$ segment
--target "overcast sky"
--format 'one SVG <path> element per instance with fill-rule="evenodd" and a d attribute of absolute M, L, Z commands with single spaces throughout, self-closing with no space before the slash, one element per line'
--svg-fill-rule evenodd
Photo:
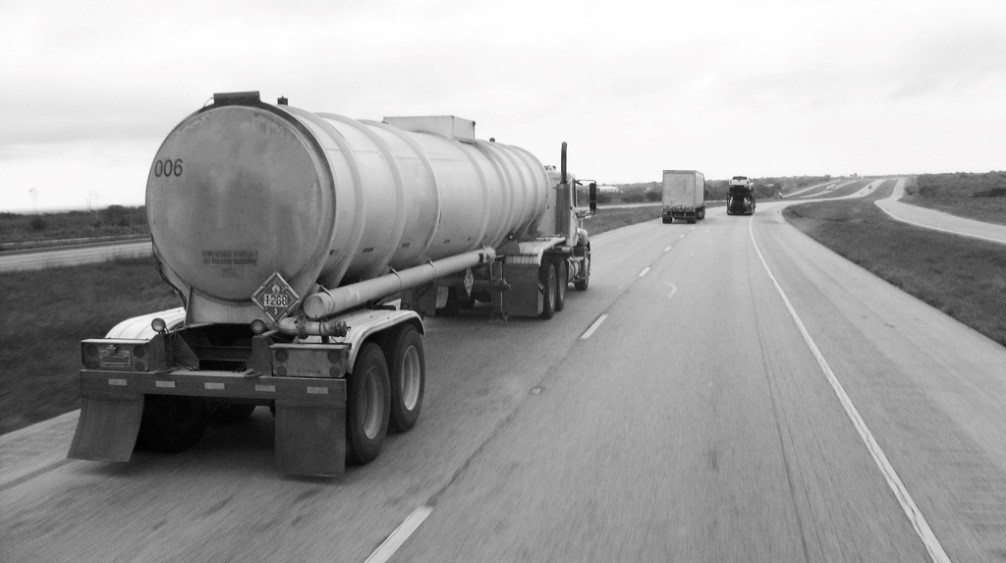
<path fill-rule="evenodd" d="M 34 194 L 40 210 L 143 203 L 147 172 L 157 147 L 173 126 L 219 91 L 260 90 L 265 101 L 285 94 L 294 107 L 374 120 L 387 115 L 455 115 L 476 120 L 476 135 L 528 148 L 545 163 L 557 162 L 561 141 L 570 142 L 570 168 L 580 175 L 611 183 L 659 180 L 661 169 L 698 169 L 712 180 L 740 174 L 756 176 L 1006 170 L 1006 1 L 869 0 L 819 2 L 804 0 L 664 2 L 606 1 L 405 1 L 275 0 L 138 2 L 134 0 L 38 1 L 0 0 L 0 210 L 32 210 Z"/>

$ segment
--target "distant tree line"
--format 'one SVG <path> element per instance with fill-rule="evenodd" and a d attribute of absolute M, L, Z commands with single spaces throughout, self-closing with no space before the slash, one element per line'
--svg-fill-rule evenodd
<path fill-rule="evenodd" d="M 963 172 L 932 174 L 922 174 L 917 176 L 913 186 L 911 181 L 906 186 L 906 190 L 910 193 L 917 194 L 921 197 L 939 199 L 967 197 L 974 198 L 1006 197 L 1006 171 L 992 171 L 985 173 L 971 173 Z"/>
<path fill-rule="evenodd" d="M 24 214 L 5 212 L 0 212 L 0 240 L 3 244 L 50 240 L 85 238 L 112 237 L 149 234 L 145 206 L 133 206 L 111 205 L 106 208 L 90 211 L 76 211 L 36 214 Z"/>

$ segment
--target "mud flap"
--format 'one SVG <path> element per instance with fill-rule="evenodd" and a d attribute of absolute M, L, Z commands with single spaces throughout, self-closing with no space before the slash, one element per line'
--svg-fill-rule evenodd
<path fill-rule="evenodd" d="M 107 398 L 84 397 L 76 430 L 68 455 L 69 458 L 95 461 L 116 462 L 128 462 L 134 449 L 142 418 L 144 399 L 142 393 L 134 396 L 106 397 Z"/>
<path fill-rule="evenodd" d="M 326 405 L 294 399 L 278 399 L 276 403 L 275 450 L 277 463 L 281 471 L 303 475 L 330 477 L 342 477 L 345 472 L 346 448 L 346 407 L 344 398 L 339 405 Z"/>

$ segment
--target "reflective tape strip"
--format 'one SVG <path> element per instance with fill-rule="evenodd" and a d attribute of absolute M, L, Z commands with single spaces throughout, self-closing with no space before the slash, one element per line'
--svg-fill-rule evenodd
<path fill-rule="evenodd" d="M 204 383 L 204 388 L 208 390 L 221 390 L 225 389 L 225 383 Z"/>
<path fill-rule="evenodd" d="M 125 379 L 108 379 L 108 385 L 113 386 L 127 386 L 127 380 Z"/>
<path fill-rule="evenodd" d="M 158 388 L 175 388 L 175 382 L 171 381 L 167 381 L 157 380 L 154 385 Z"/>
<path fill-rule="evenodd" d="M 255 385 L 254 389 L 258 392 L 275 392 L 276 388 L 274 385 Z"/>
<path fill-rule="evenodd" d="M 328 387 L 307 387 L 307 394 L 328 394 Z"/>

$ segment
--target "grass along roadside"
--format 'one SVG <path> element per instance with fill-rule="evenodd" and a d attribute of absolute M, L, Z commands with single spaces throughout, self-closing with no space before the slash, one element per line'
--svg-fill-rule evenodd
<path fill-rule="evenodd" d="M 885 280 L 1005 346 L 1006 336 L 1006 245 L 960 237 L 913 226 L 891 219 L 873 203 L 875 196 L 868 199 L 810 203 L 790 206 L 782 214 L 793 225 L 820 243 Z"/>
<path fill-rule="evenodd" d="M 161 279 L 152 258 L 115 261 L 99 264 L 0 274 L 0 289 L 5 299 L 5 313 L 0 319 L 0 364 L 5 368 L 0 373 L 0 434 L 79 408 L 79 386 L 77 375 L 80 365 L 80 340 L 102 336 L 119 321 L 138 315 L 179 306 L 178 300 L 171 289 Z"/>
<path fill-rule="evenodd" d="M 932 209 L 961 217 L 995 224 L 1006 225 L 1006 172 L 925 174 L 908 179 L 906 183 L 906 194 L 902 201 L 911 204 Z"/>
<path fill-rule="evenodd" d="M 0 319 L 0 365 L 6 366 L 0 373 L 0 435 L 64 413 L 79 407 L 80 339 L 101 337 L 118 322 L 134 316 L 176 307 L 180 304 L 169 286 L 160 278 L 152 258 L 115 261 L 99 264 L 0 274 L 0 291 L 5 297 L 5 313 Z M 657 204 L 649 206 L 600 210 L 596 216 L 587 221 L 587 227 L 592 235 L 636 223 L 659 219 L 660 212 Z"/>

